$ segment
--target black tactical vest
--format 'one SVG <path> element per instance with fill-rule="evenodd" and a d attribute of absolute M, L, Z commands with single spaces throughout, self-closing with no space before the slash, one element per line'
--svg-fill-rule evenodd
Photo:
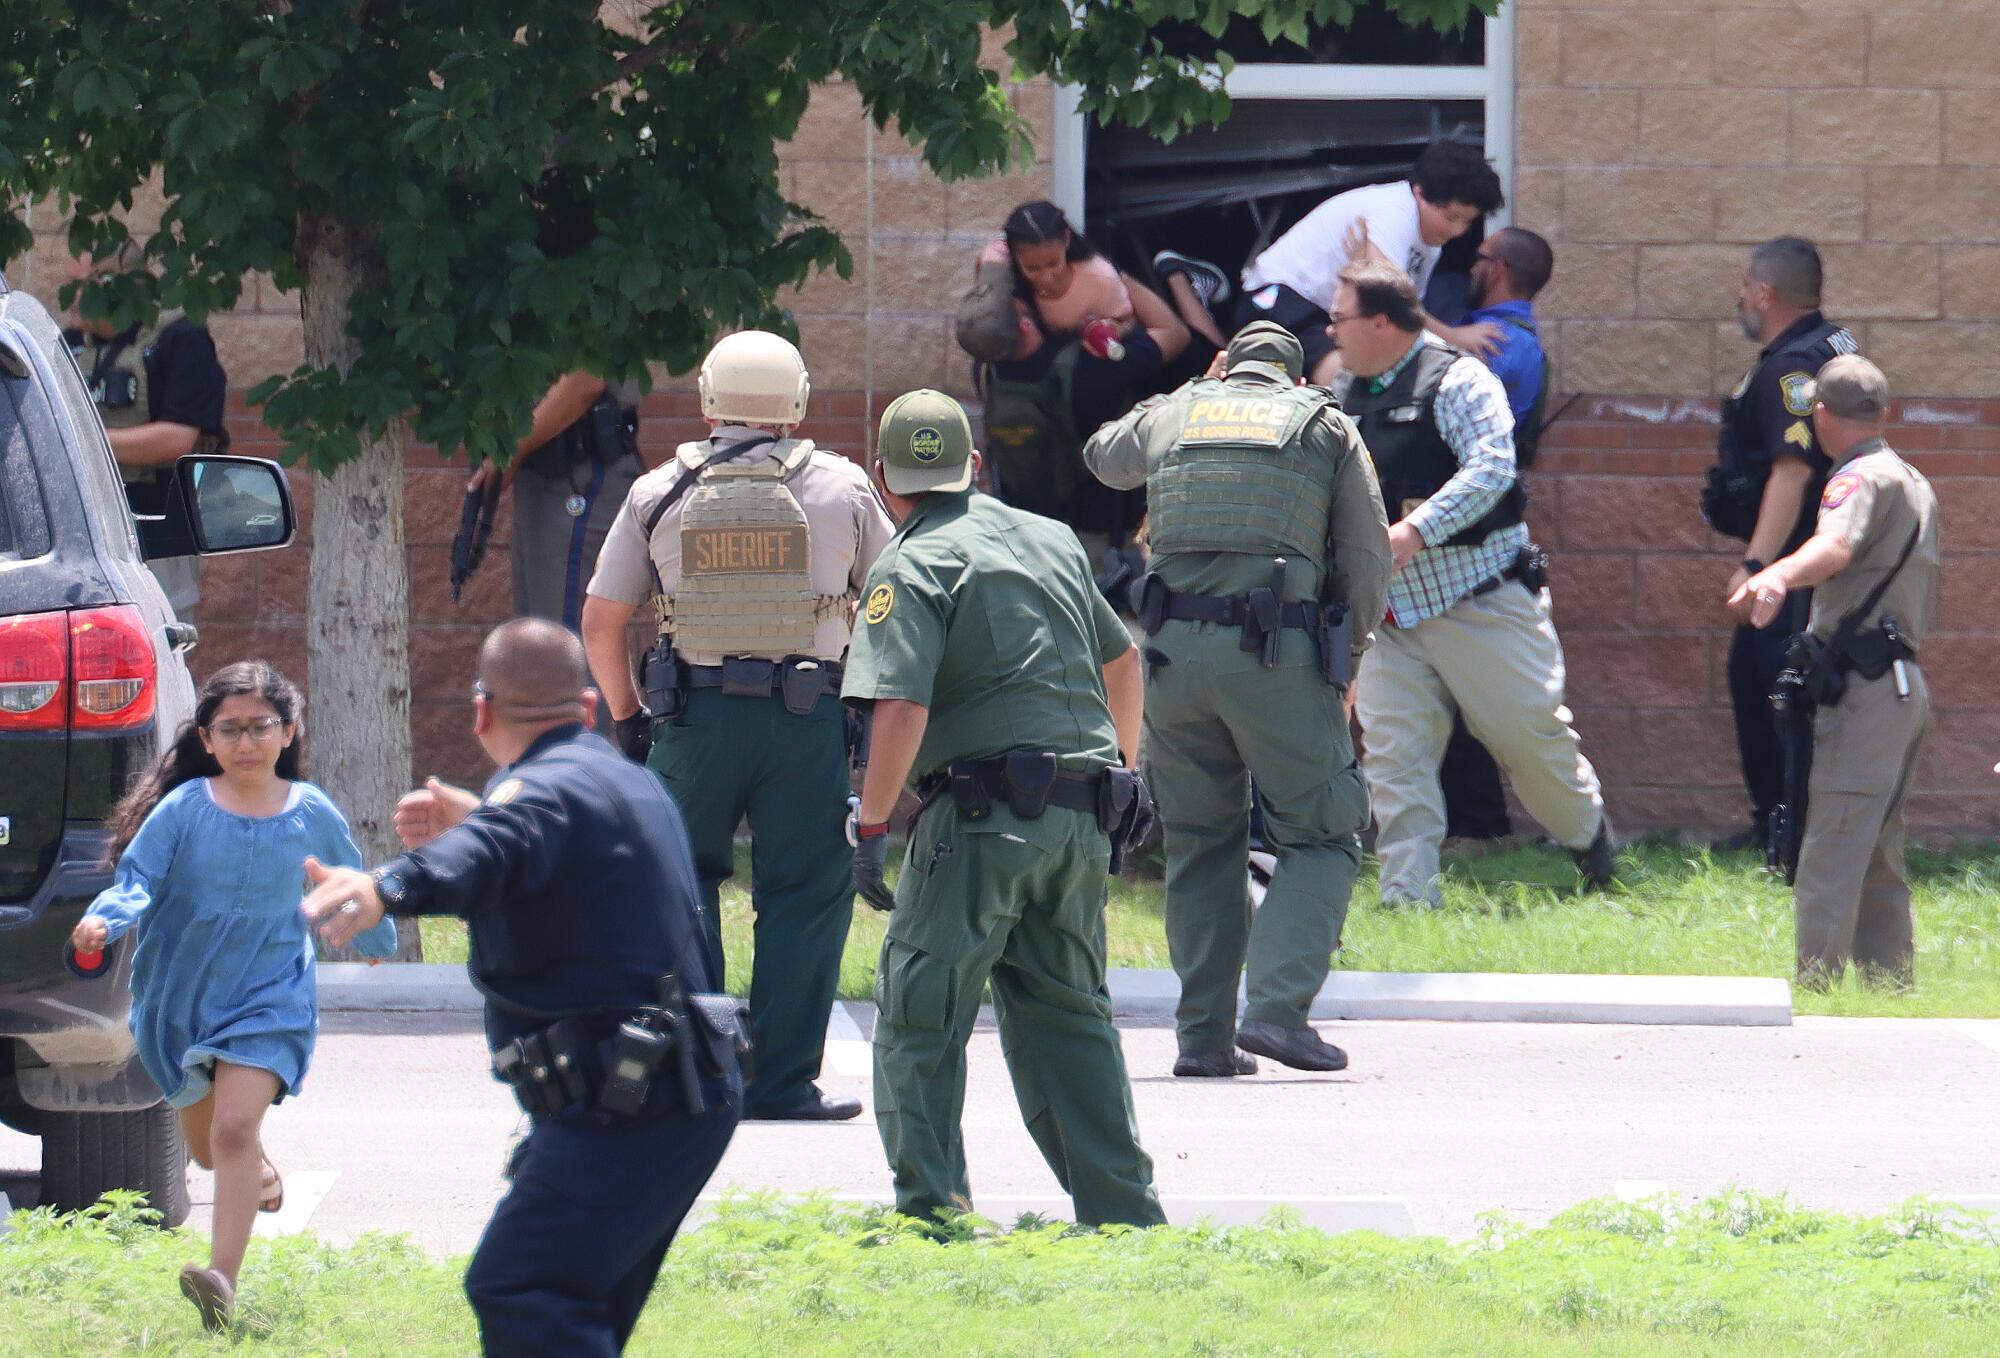
<path fill-rule="evenodd" d="M 1745 398 L 1776 365 L 1811 375 L 1837 354 L 1856 352 L 1857 343 L 1845 327 L 1827 321 L 1816 311 L 1805 317 L 1748 371 L 1736 390 L 1722 402 L 1717 466 L 1704 500 L 1704 514 L 1719 532 L 1748 541 L 1754 529 L 1774 455 L 1757 423 L 1754 406 Z M 1815 464 L 1815 473 L 1803 497 L 1800 519 L 1788 536 L 1784 549 L 1787 553 L 1804 540 L 1816 518 L 1823 472 L 1817 464 L 1824 461 L 1808 412 L 1801 417 L 1811 439 L 1807 462 Z"/>
<path fill-rule="evenodd" d="M 1435 407 L 1437 392 L 1446 371 L 1464 354 L 1450 347 L 1425 343 L 1385 389 L 1371 394 L 1368 379 L 1355 377 L 1342 405 L 1357 425 L 1376 468 L 1384 507 L 1391 523 L 1404 518 L 1415 505 L 1431 497 L 1459 472 L 1461 464 L 1437 427 Z M 1518 476 L 1490 512 L 1440 545 L 1476 545 L 1495 531 L 1523 523 L 1527 496 Z"/>

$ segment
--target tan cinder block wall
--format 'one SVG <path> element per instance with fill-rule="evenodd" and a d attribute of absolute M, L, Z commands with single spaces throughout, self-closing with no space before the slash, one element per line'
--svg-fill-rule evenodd
<path fill-rule="evenodd" d="M 1977 398 L 1995 395 L 2000 309 L 2000 42 L 1992 37 L 2000 6 L 1973 0 L 1735 4 L 1664 0 L 1515 0 L 1517 47 L 1516 219 L 1547 234 L 1558 250 L 1558 275 L 1543 301 L 1565 385 L 1583 391 L 1658 396 L 1722 395 L 1734 387 L 1755 351 L 1734 326 L 1732 306 L 1748 245 L 1778 234 L 1806 235 L 1826 252 L 1828 312 L 1847 322 L 1908 396 Z"/>

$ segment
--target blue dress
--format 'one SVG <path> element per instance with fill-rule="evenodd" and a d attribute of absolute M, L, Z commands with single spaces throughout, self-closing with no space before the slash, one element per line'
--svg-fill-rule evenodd
<path fill-rule="evenodd" d="M 207 778 L 195 778 L 173 790 L 153 810 L 119 860 L 113 885 L 101 892 L 87 913 L 104 919 L 114 940 L 136 924 L 141 934 L 133 962 L 130 1024 L 141 1063 L 174 1108 L 195 1104 L 209 1092 L 214 1060 L 270 1070 L 281 1083 L 280 1097 L 296 1091 L 308 1067 L 318 1025 L 314 952 L 300 904 L 306 887 L 302 861 L 310 854 L 329 866 L 360 867 L 362 858 L 339 808 L 315 785 L 295 781 L 283 812 L 263 818 L 240 816 L 217 805 Z M 387 957 L 395 950 L 394 922 L 387 919 L 355 938 L 354 946 L 369 956 Z"/>

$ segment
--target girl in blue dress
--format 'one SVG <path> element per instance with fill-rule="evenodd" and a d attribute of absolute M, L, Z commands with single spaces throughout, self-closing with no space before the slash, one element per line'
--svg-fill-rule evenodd
<path fill-rule="evenodd" d="M 297 688 L 265 662 L 251 661 L 226 666 L 203 684 L 195 712 L 153 770 L 122 800 L 112 817 L 115 882 L 98 896 L 71 936 L 77 952 L 98 952 L 136 925 L 130 1024 L 141 1063 L 180 1115 L 190 1155 L 215 1175 L 211 1265 L 186 1264 L 180 1284 L 211 1330 L 226 1327 L 255 1213 L 282 1206 L 283 1181 L 261 1147 L 261 1123 L 269 1107 L 298 1088 L 310 1061 L 318 1021 L 313 947 L 300 909 L 306 856 L 353 867 L 363 862 L 343 816 L 323 791 L 299 778 L 298 724 L 302 703 Z M 370 956 L 388 956 L 395 948 L 394 924 L 387 920 L 356 938 L 355 946 Z"/>

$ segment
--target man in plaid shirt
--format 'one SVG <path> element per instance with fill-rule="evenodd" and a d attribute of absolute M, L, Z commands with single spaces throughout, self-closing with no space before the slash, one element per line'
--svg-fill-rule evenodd
<path fill-rule="evenodd" d="M 1576 859 L 1585 884 L 1602 890 L 1614 877 L 1611 835 L 1596 774 L 1582 751 L 1564 702 L 1564 661 L 1524 519 L 1525 501 L 1515 466 L 1512 417 L 1502 384 L 1480 361 L 1424 339 L 1424 313 L 1411 281 L 1391 264 L 1362 260 L 1342 271 L 1328 330 L 1343 356 L 1342 406 L 1353 417 L 1377 465 L 1395 567 L 1376 643 L 1362 658 L 1355 702 L 1366 740 L 1364 767 L 1377 823 L 1382 900 L 1438 903 L 1439 851 L 1447 826 L 1437 771 L 1457 712 L 1506 772 L 1525 807 Z"/>

